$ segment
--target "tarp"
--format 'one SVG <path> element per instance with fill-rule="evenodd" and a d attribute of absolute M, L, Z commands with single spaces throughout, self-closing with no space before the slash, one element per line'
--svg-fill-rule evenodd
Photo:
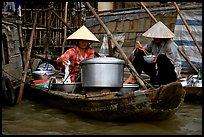
<path fill-rule="evenodd" d="M 181 49 L 191 61 L 195 66 L 197 68 L 202 68 L 202 57 L 199 51 L 192 38 L 182 20 L 178 14 L 177 20 L 175 26 L 174 33 L 175 35 L 173 39 L 177 44 L 179 49 Z M 186 21 L 190 29 L 196 40 L 201 48 L 202 50 L 202 9 L 198 9 L 196 10 L 182 10 L 181 13 Z M 182 67 L 188 68 L 192 68 L 191 67 L 187 61 L 181 56 L 182 63 Z"/>

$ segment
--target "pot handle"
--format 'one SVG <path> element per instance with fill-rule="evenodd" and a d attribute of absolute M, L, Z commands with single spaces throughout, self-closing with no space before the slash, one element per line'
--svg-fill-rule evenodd
<path fill-rule="evenodd" d="M 51 89 L 52 84 L 54 81 L 55 80 L 56 82 L 56 77 L 53 76 L 49 78 L 48 83 L 48 89 Z"/>

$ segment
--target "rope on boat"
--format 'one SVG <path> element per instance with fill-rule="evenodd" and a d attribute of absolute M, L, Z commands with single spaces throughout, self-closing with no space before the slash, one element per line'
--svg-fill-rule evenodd
<path fill-rule="evenodd" d="M 31 83 L 25 82 L 21 79 L 17 78 L 14 76 L 10 74 L 6 71 L 3 69 L 1 70 L 3 71 L 10 76 L 22 83 L 29 84 Z"/>

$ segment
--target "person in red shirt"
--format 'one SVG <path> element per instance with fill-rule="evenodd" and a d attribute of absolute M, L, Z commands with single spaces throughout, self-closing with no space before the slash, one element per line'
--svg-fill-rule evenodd
<path fill-rule="evenodd" d="M 80 68 L 78 64 L 83 60 L 91 58 L 94 58 L 95 52 L 89 45 L 90 45 L 90 42 L 99 42 L 99 41 L 91 31 L 89 30 L 84 26 L 83 26 L 80 28 L 66 39 L 71 40 L 73 40 L 74 44 L 74 47 L 69 49 L 63 54 L 59 57 L 57 59 L 57 63 L 60 68 L 64 68 L 70 60 L 69 70 L 69 74 L 71 81 L 72 82 L 76 82 L 76 80 L 80 80 L 79 79 L 78 75 L 80 71 Z"/>

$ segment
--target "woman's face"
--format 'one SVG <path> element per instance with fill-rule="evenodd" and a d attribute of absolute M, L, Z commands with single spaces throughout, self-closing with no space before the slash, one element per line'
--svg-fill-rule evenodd
<path fill-rule="evenodd" d="M 154 43 L 156 44 L 160 44 L 162 41 L 162 39 L 158 38 L 154 38 Z"/>
<path fill-rule="evenodd" d="M 79 40 L 79 46 L 82 48 L 86 48 L 88 46 L 89 42 L 90 41 L 84 40 Z"/>

